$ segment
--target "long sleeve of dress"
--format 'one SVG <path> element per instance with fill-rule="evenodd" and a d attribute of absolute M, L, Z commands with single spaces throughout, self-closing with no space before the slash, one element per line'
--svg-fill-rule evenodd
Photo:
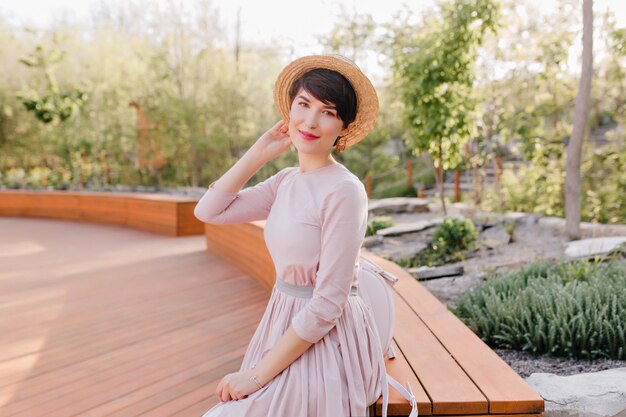
<path fill-rule="evenodd" d="M 274 201 L 279 184 L 290 168 L 285 168 L 263 181 L 253 186 L 245 188 L 237 192 L 226 191 L 213 186 L 217 180 L 211 183 L 205 193 L 194 208 L 194 216 L 203 222 L 214 224 L 232 224 L 267 219 L 269 212 Z"/>
<path fill-rule="evenodd" d="M 291 323 L 297 335 L 312 343 L 316 343 L 332 329 L 342 314 L 347 301 L 354 276 L 356 264 L 367 227 L 367 195 L 362 184 L 351 181 L 347 181 L 339 184 L 335 191 L 329 193 L 323 201 L 320 212 L 321 222 L 321 249 L 315 287 L 312 298 L 293 318 Z"/>

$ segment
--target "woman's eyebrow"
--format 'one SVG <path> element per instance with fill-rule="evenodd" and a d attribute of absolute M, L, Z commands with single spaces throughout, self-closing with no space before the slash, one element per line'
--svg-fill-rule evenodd
<path fill-rule="evenodd" d="M 336 111 L 336 106 L 332 104 L 325 104 L 323 107 L 331 109 L 335 109 Z M 298 98 L 300 98 L 304 100 L 309 103 L 310 103 L 310 100 L 306 97 L 302 95 L 299 95 Z"/>

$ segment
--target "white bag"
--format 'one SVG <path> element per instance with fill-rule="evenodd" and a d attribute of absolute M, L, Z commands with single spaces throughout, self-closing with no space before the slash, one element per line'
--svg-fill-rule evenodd
<path fill-rule="evenodd" d="M 380 266 L 360 255 L 358 270 L 358 293 L 372 312 L 376 325 L 376 329 L 378 333 L 383 354 L 391 359 L 395 357 L 391 342 L 395 313 L 395 307 L 391 291 L 388 285 L 395 285 L 398 278 L 384 270 Z M 382 391 L 383 401 L 382 416 L 387 417 L 389 384 L 411 403 L 412 410 L 408 417 L 418 417 L 418 411 L 415 397 L 407 380 L 406 388 L 385 372 L 383 376 L 383 384 Z"/>

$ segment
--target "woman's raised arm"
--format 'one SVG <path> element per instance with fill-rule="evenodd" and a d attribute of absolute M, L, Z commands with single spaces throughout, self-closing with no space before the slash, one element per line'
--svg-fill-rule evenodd
<path fill-rule="evenodd" d="M 286 132 L 286 126 L 283 121 L 279 121 L 259 138 L 233 166 L 217 180 L 210 184 L 209 188 L 194 208 L 194 215 L 200 220 L 207 223 L 217 223 L 221 224 L 243 222 L 265 218 L 273 200 L 275 189 L 277 182 L 284 170 L 264 181 L 252 187 L 240 190 L 261 167 L 287 150 L 291 144 L 291 140 Z"/>

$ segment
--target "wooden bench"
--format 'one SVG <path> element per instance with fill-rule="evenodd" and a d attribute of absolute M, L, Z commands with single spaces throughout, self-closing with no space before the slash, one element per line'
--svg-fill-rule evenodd
<path fill-rule="evenodd" d="M 545 402 L 530 386 L 478 337 L 417 281 L 399 266 L 366 251 L 362 251 L 363 255 L 399 278 L 393 292 L 396 306 L 396 317 L 393 342 L 396 355 L 395 359 L 386 359 L 386 366 L 389 374 L 402 383 L 409 382 L 417 401 L 420 415 L 439 416 L 496 416 L 519 417 L 542 416 Z M 258 280 L 270 291 L 274 284 L 275 270 L 263 237 L 264 220 L 245 224 L 219 226 L 207 224 L 205 228 L 208 250 L 230 261 Z M 411 406 L 396 390 L 390 389 L 389 415 L 408 415 Z M 370 416 L 381 416 L 382 397 L 370 409 Z"/>
<path fill-rule="evenodd" d="M 203 235 L 205 226 L 192 214 L 198 199 L 160 194 L 74 191 L 52 191 L 0 190 L 0 216 L 41 217 L 121 225 L 163 235 L 175 236 Z"/>

